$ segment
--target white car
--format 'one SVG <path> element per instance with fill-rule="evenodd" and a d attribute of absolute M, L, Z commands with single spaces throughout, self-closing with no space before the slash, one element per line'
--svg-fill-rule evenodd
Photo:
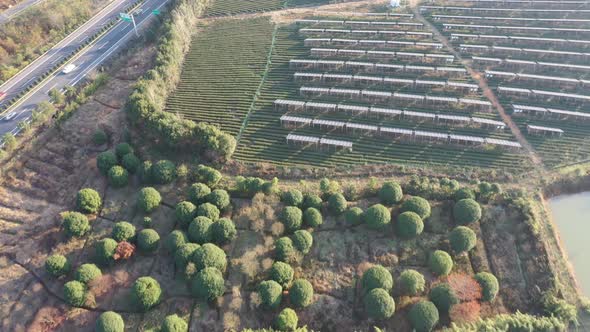
<path fill-rule="evenodd" d="M 9 121 L 13 119 L 17 114 L 14 110 L 13 112 L 11 112 L 7 114 L 6 115 L 3 119 L 5 121 Z"/>
<path fill-rule="evenodd" d="M 62 71 L 65 75 L 66 74 L 70 73 L 76 69 L 76 65 L 74 64 L 69 64 L 67 65 L 66 65 Z"/>

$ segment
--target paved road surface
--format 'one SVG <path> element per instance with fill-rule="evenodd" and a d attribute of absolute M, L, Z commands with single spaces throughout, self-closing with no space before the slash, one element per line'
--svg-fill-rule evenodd
<path fill-rule="evenodd" d="M 22 12 L 27 9 L 44 1 L 45 0 L 25 0 L 7 9 L 0 13 L 0 25 L 2 25 Z"/>
<path fill-rule="evenodd" d="M 0 118 L 0 136 L 9 132 L 18 133 L 17 126 L 18 122 L 28 119 L 36 105 L 43 101 L 49 100 L 48 93 L 53 88 L 60 89 L 68 85 L 74 86 L 85 79 L 87 74 L 97 67 L 124 44 L 136 36 L 131 23 L 119 21 L 114 27 L 101 37 L 90 47 L 68 62 L 76 65 L 76 69 L 68 74 L 58 72 L 35 88 L 34 92 L 19 102 L 11 109 L 10 113 L 15 112 L 15 116 L 6 121 L 6 112 Z M 8 95 L 4 102 L 10 99 L 24 89 L 31 82 L 77 48 L 80 44 L 95 33 L 105 24 L 134 2 L 133 0 L 116 0 L 79 29 L 71 34 L 47 53 L 38 59 L 10 80 L 0 87 L 0 91 L 6 91 Z M 152 10 L 161 8 L 170 0 L 147 0 L 134 12 L 135 21 L 139 28 L 154 17 Z"/>

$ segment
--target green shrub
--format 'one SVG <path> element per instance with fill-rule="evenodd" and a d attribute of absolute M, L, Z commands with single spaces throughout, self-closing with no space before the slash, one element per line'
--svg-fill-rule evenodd
<path fill-rule="evenodd" d="M 295 254 L 295 250 L 293 246 L 293 243 L 291 239 L 287 237 L 283 237 L 275 240 L 275 253 L 276 259 L 284 262 L 288 262 L 293 259 Z"/>
<path fill-rule="evenodd" d="M 313 244 L 313 238 L 311 234 L 307 231 L 305 230 L 296 230 L 292 236 L 292 242 L 294 247 L 298 250 L 304 254 L 307 254 L 311 248 Z"/>
<path fill-rule="evenodd" d="M 297 327 L 298 322 L 298 318 L 296 312 L 289 308 L 284 308 L 275 319 L 275 328 L 281 331 L 294 331 Z"/>
<path fill-rule="evenodd" d="M 153 229 L 144 229 L 138 233 L 137 238 L 137 243 L 139 250 L 148 253 L 156 251 L 159 245 L 160 237 L 158 233 Z"/>
<path fill-rule="evenodd" d="M 151 217 L 147 216 L 144 216 L 142 220 L 142 224 L 144 228 L 152 228 L 153 224 L 153 221 Z"/>
<path fill-rule="evenodd" d="M 298 208 L 294 206 L 288 206 L 283 209 L 281 216 L 281 220 L 285 227 L 285 232 L 293 232 L 297 230 L 301 227 L 302 221 L 302 211 Z"/>
<path fill-rule="evenodd" d="M 451 307 L 459 302 L 459 301 L 454 291 L 449 284 L 445 283 L 440 283 L 432 288 L 430 291 L 429 298 L 436 306 L 440 312 L 448 312 Z"/>
<path fill-rule="evenodd" d="M 453 196 L 454 200 L 457 201 L 464 199 L 474 199 L 477 197 L 476 196 L 473 190 L 469 188 L 461 188 L 457 190 L 456 190 Z"/>
<path fill-rule="evenodd" d="M 479 283 L 482 288 L 483 298 L 484 301 L 493 302 L 499 290 L 499 284 L 497 278 L 493 274 L 486 272 L 480 272 L 475 275 L 475 280 Z"/>
<path fill-rule="evenodd" d="M 363 211 L 361 208 L 357 207 L 352 207 L 345 212 L 344 217 L 346 222 L 351 225 L 357 225 L 361 223 L 362 221 Z"/>
<path fill-rule="evenodd" d="M 310 227 L 315 228 L 319 226 L 323 223 L 323 220 L 321 212 L 315 208 L 311 207 L 312 208 L 307 208 L 303 214 L 303 222 Z"/>
<path fill-rule="evenodd" d="M 323 201 L 322 200 L 318 195 L 310 193 L 307 193 L 303 195 L 303 201 L 302 208 L 305 209 L 310 208 L 314 208 L 320 210 L 322 209 L 322 205 Z"/>
<path fill-rule="evenodd" d="M 397 229 L 399 235 L 404 238 L 412 238 L 417 236 L 421 234 L 424 228 L 423 222 L 419 215 L 411 211 L 407 211 L 402 213 L 398 216 Z"/>
<path fill-rule="evenodd" d="M 214 187 L 222 178 L 221 173 L 215 169 L 207 166 L 202 165 L 198 165 L 195 170 L 193 176 L 197 182 L 203 183 L 210 187 Z"/>
<path fill-rule="evenodd" d="M 140 166 L 137 173 L 139 178 L 142 183 L 147 184 L 152 182 L 152 169 L 153 165 L 151 161 L 144 161 Z"/>
<path fill-rule="evenodd" d="M 290 285 L 293 279 L 294 273 L 293 268 L 289 264 L 279 261 L 275 261 L 269 271 L 270 279 L 275 281 L 279 283 L 283 288 L 289 288 Z"/>
<path fill-rule="evenodd" d="M 146 213 L 150 213 L 160 205 L 161 201 L 161 197 L 159 192 L 155 188 L 151 187 L 145 187 L 140 190 L 137 201 L 137 204 L 140 210 Z"/>
<path fill-rule="evenodd" d="M 281 304 L 282 300 L 282 293 L 283 289 L 280 284 L 273 280 L 267 280 L 261 282 L 258 287 L 258 292 L 262 304 L 265 308 L 272 309 L 277 308 Z"/>
<path fill-rule="evenodd" d="M 117 165 L 118 159 L 117 161 L 117 156 L 111 151 L 106 151 L 99 154 L 98 155 L 96 161 L 97 159 L 97 167 L 102 174 L 107 175 L 108 171 L 114 166 Z"/>
<path fill-rule="evenodd" d="M 384 206 L 380 204 L 375 204 L 367 209 L 364 213 L 363 218 L 364 222 L 372 229 L 381 230 L 387 225 L 391 222 L 391 215 L 389 210 Z"/>
<path fill-rule="evenodd" d="M 439 315 L 438 311 L 436 307 L 432 302 L 426 301 L 421 301 L 413 305 L 409 312 L 409 319 L 413 328 L 418 332 L 430 332 L 435 327 L 439 320 Z"/>
<path fill-rule="evenodd" d="M 165 241 L 164 245 L 167 251 L 171 253 L 175 253 L 180 247 L 188 242 L 188 237 L 186 233 L 180 230 L 173 230 L 172 232 L 167 235 Z"/>
<path fill-rule="evenodd" d="M 65 283 L 64 288 L 64 297 L 67 303 L 75 307 L 83 306 L 86 300 L 86 285 L 78 281 L 74 280 Z"/>
<path fill-rule="evenodd" d="M 343 195 L 339 193 L 338 193 L 331 195 L 328 200 L 328 208 L 332 214 L 336 215 L 340 215 L 341 214 L 346 210 L 348 202 L 347 201 Z"/>
<path fill-rule="evenodd" d="M 214 241 L 219 244 L 224 244 L 228 243 L 234 239 L 237 235 L 237 231 L 235 225 L 233 221 L 227 218 L 220 218 L 211 225 L 211 234 Z"/>
<path fill-rule="evenodd" d="M 375 265 L 364 272 L 361 280 L 361 284 L 364 291 L 368 292 L 373 289 L 377 288 L 381 288 L 389 292 L 393 287 L 393 278 L 391 274 L 387 269 L 380 265 Z"/>
<path fill-rule="evenodd" d="M 124 332 L 125 328 L 124 319 L 117 313 L 112 311 L 108 311 L 101 314 L 98 318 L 95 325 L 95 332 Z"/>
<path fill-rule="evenodd" d="M 114 256 L 116 249 L 117 245 L 118 245 L 116 240 L 109 238 L 105 238 L 97 242 L 95 249 L 95 257 L 98 263 L 103 265 L 107 265 L 111 264 L 114 260 L 113 256 Z"/>
<path fill-rule="evenodd" d="M 202 244 L 204 243 L 211 242 L 212 236 L 212 231 L 211 227 L 213 223 L 208 217 L 199 216 L 194 219 L 189 225 L 188 232 L 189 239 L 193 242 Z"/>
<path fill-rule="evenodd" d="M 454 206 L 453 211 L 453 215 L 455 220 L 458 224 L 465 225 L 475 222 L 479 221 L 482 215 L 481 207 L 475 200 L 471 199 L 462 199 L 457 202 Z"/>
<path fill-rule="evenodd" d="M 451 257 L 447 252 L 440 250 L 435 250 L 430 256 L 428 264 L 430 268 L 433 273 L 440 276 L 447 275 L 450 273 L 453 267 L 453 261 Z"/>
<path fill-rule="evenodd" d="M 126 155 L 130 153 L 134 153 L 133 149 L 130 144 L 126 143 L 119 143 L 121 144 L 117 144 L 115 148 L 116 156 L 119 158 L 121 158 Z"/>
<path fill-rule="evenodd" d="M 54 277 L 59 277 L 66 274 L 70 271 L 71 267 L 70 263 L 64 255 L 55 254 L 48 257 L 45 263 L 45 268 L 48 273 Z"/>
<path fill-rule="evenodd" d="M 286 191 L 281 195 L 281 200 L 285 205 L 298 207 L 302 205 L 303 201 L 303 195 L 300 190 L 295 189 L 291 189 Z"/>
<path fill-rule="evenodd" d="M 126 169 L 120 166 L 116 165 L 109 170 L 108 174 L 108 178 L 109 184 L 115 188 L 119 188 L 127 186 L 129 179 L 129 174 Z"/>
<path fill-rule="evenodd" d="M 85 188 L 78 191 L 76 200 L 76 204 L 77 208 L 80 212 L 87 213 L 91 213 L 93 214 L 98 212 L 102 204 L 101 198 L 97 191 L 93 189 L 89 188 Z"/>
<path fill-rule="evenodd" d="M 165 318 L 160 330 L 160 332 L 188 332 L 188 323 L 177 315 L 175 313 L 174 315 L 170 315 Z"/>
<path fill-rule="evenodd" d="M 409 269 L 402 272 L 398 280 L 399 286 L 403 293 L 412 296 L 414 296 L 424 291 L 425 287 L 425 279 L 423 275 L 415 270 Z"/>
<path fill-rule="evenodd" d="M 62 225 L 64 229 L 66 236 L 71 237 L 79 237 L 83 236 L 90 230 L 90 226 L 88 220 L 86 216 L 78 212 L 71 212 L 70 211 L 62 213 Z"/>
<path fill-rule="evenodd" d="M 205 243 L 193 253 L 192 260 L 196 266 L 199 270 L 203 269 L 207 267 L 212 267 L 216 268 L 220 271 L 225 271 L 227 264 L 226 254 L 222 249 L 211 243 Z"/>
<path fill-rule="evenodd" d="M 312 303 L 313 301 L 314 292 L 312 284 L 308 281 L 304 279 L 296 279 L 293 283 L 289 291 L 290 300 L 292 305 L 296 307 L 302 308 L 306 307 Z"/>
<path fill-rule="evenodd" d="M 451 247 L 454 251 L 458 253 L 465 252 L 469 251 L 475 247 L 477 239 L 475 233 L 470 228 L 463 226 L 458 226 L 451 232 L 449 238 Z"/>
<path fill-rule="evenodd" d="M 218 208 L 214 205 L 210 203 L 204 203 L 198 206 L 196 215 L 199 216 L 203 216 L 215 221 L 219 218 L 220 214 L 220 212 Z"/>
<path fill-rule="evenodd" d="M 223 210 L 225 209 L 230 205 L 231 201 L 229 194 L 225 190 L 221 189 L 215 189 L 217 190 L 213 190 L 210 194 L 206 196 L 206 201 L 216 206 L 219 210 Z"/>
<path fill-rule="evenodd" d="M 115 241 L 119 242 L 123 241 L 132 242 L 136 234 L 136 230 L 135 226 L 130 223 L 125 221 L 115 223 L 113 227 L 112 232 L 112 237 Z"/>
<path fill-rule="evenodd" d="M 197 207 L 192 203 L 188 201 L 184 201 L 177 204 L 175 208 L 175 216 L 176 220 L 183 229 L 185 229 L 189 226 L 192 221 L 196 216 L 196 211 Z"/>
<path fill-rule="evenodd" d="M 101 271 L 95 264 L 91 264 L 87 263 L 88 264 L 83 264 L 79 267 L 78 268 L 75 273 L 75 278 L 76 280 L 86 284 L 89 282 L 94 280 L 102 276 L 102 272 Z"/>
<path fill-rule="evenodd" d="M 379 191 L 378 195 L 382 203 L 385 204 L 390 205 L 399 203 L 402 200 L 403 196 L 402 188 L 398 183 L 389 181 L 384 183 Z"/>
<path fill-rule="evenodd" d="M 125 155 L 124 155 L 121 161 L 121 164 L 129 173 L 134 174 L 137 172 L 140 166 L 141 162 L 134 154 L 130 153 Z"/>
<path fill-rule="evenodd" d="M 197 273 L 197 275 L 193 279 L 191 283 L 191 288 L 193 295 L 199 298 L 211 301 L 215 299 L 220 296 L 222 296 L 225 290 L 224 280 L 221 272 L 217 268 L 211 267 L 206 267 Z"/>
<path fill-rule="evenodd" d="M 186 268 L 186 265 L 190 262 L 195 251 L 200 248 L 200 245 L 195 243 L 185 243 L 178 248 L 174 254 L 174 262 L 177 270 L 182 271 Z"/>
<path fill-rule="evenodd" d="M 423 220 L 427 218 L 431 215 L 431 209 L 430 205 L 426 199 L 416 196 L 414 196 L 403 202 L 401 206 L 401 212 L 411 211 L 419 215 Z"/>
<path fill-rule="evenodd" d="M 197 205 L 205 202 L 207 196 L 211 193 L 211 189 L 206 185 L 202 183 L 194 183 L 188 188 L 188 192 L 187 194 L 189 199 L 192 203 L 197 204 Z"/>
<path fill-rule="evenodd" d="M 155 305 L 159 303 L 162 293 L 159 283 L 154 278 L 150 277 L 140 277 L 134 282 L 131 293 L 131 298 L 133 303 L 139 308 L 144 311 L 147 311 Z"/>
<path fill-rule="evenodd" d="M 100 129 L 96 129 L 94 133 L 93 132 L 92 140 L 93 144 L 98 145 L 100 145 L 99 146 L 107 143 L 108 141 L 108 136 L 104 131 Z"/>
<path fill-rule="evenodd" d="M 395 310 L 395 303 L 393 298 L 389 294 L 386 290 L 379 288 L 375 288 L 368 292 L 364 297 L 364 305 L 368 316 L 374 319 L 381 320 L 389 318 L 394 314 Z"/>
<path fill-rule="evenodd" d="M 157 184 L 168 184 L 175 180 L 176 174 L 176 167 L 174 163 L 168 160 L 160 160 L 153 165 L 151 169 L 151 173 L 152 181 Z"/>

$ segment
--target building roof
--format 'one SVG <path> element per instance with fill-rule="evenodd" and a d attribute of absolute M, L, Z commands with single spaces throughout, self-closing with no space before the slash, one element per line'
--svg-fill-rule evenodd
<path fill-rule="evenodd" d="M 346 123 L 341 121 L 328 120 L 320 119 L 313 119 L 312 122 L 313 125 L 322 125 L 332 127 L 338 127 L 338 128 L 342 127 L 342 128 L 346 126 Z"/>
<path fill-rule="evenodd" d="M 321 140 L 319 138 L 315 137 L 299 135 L 292 134 L 288 134 L 286 138 L 289 141 L 295 141 L 311 143 L 317 143 Z"/>
<path fill-rule="evenodd" d="M 299 106 L 305 106 L 305 102 L 301 101 L 287 100 L 282 99 L 278 99 L 274 101 L 274 104 L 278 105 L 282 105 Z"/>
<path fill-rule="evenodd" d="M 370 107 L 370 113 L 382 114 L 391 115 L 400 115 L 404 112 L 402 110 L 386 108 Z"/>
<path fill-rule="evenodd" d="M 521 144 L 517 142 L 510 141 L 499 139 L 489 138 L 485 138 L 485 143 L 493 145 L 501 146 L 512 147 L 520 148 L 521 146 Z"/>
<path fill-rule="evenodd" d="M 284 115 L 280 117 L 280 121 L 294 122 L 301 123 L 310 124 L 312 121 L 312 119 L 308 118 Z"/>
<path fill-rule="evenodd" d="M 364 124 L 354 123 L 347 123 L 346 127 L 352 129 L 359 129 L 373 131 L 378 131 L 379 129 L 379 127 L 377 126 Z"/>
<path fill-rule="evenodd" d="M 532 129 L 532 130 L 548 132 L 560 133 L 564 133 L 564 131 L 562 129 L 549 127 L 532 125 L 527 125 L 527 129 Z"/>
<path fill-rule="evenodd" d="M 331 139 L 327 139 L 323 138 L 321 139 L 320 139 L 319 143 L 323 145 L 328 145 L 342 147 L 351 148 L 353 147 L 353 143 L 348 141 L 339 140 Z"/>
<path fill-rule="evenodd" d="M 468 141 L 470 142 L 481 143 L 483 144 L 485 140 L 484 139 L 484 138 L 472 136 L 463 135 L 451 134 L 449 136 L 451 140 Z"/>
<path fill-rule="evenodd" d="M 406 135 L 413 135 L 413 130 L 406 129 L 400 128 L 382 127 L 379 129 L 383 132 L 386 132 L 399 134 Z"/>

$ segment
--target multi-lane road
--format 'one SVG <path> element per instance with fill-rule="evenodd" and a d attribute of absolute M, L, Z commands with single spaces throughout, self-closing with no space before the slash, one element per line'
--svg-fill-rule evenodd
<path fill-rule="evenodd" d="M 118 21 L 113 27 L 75 57 L 68 61 L 77 67 L 71 72 L 66 75 L 60 71 L 52 75 L 32 90 L 0 117 L 0 136 L 9 132 L 18 133 L 17 124 L 29 118 L 32 112 L 38 103 L 49 99 L 48 92 L 54 88 L 59 90 L 66 86 L 74 86 L 83 81 L 87 74 L 98 67 L 101 63 L 135 37 L 132 22 Z M 114 1 L 83 25 L 0 87 L 0 91 L 7 92 L 6 98 L 0 102 L 0 106 L 24 90 L 30 84 L 70 54 L 112 20 L 117 18 L 120 12 L 134 3 L 134 0 L 112 0 Z M 135 21 L 138 29 L 155 17 L 152 11 L 162 9 L 169 0 L 145 0 L 138 8 L 133 11 Z M 13 115 L 7 117 L 7 113 Z"/>
<path fill-rule="evenodd" d="M 0 25 L 4 24 L 5 23 L 11 19 L 15 17 L 21 13 L 25 10 L 40 3 L 44 1 L 45 0 L 25 0 L 4 11 L 0 13 Z"/>

